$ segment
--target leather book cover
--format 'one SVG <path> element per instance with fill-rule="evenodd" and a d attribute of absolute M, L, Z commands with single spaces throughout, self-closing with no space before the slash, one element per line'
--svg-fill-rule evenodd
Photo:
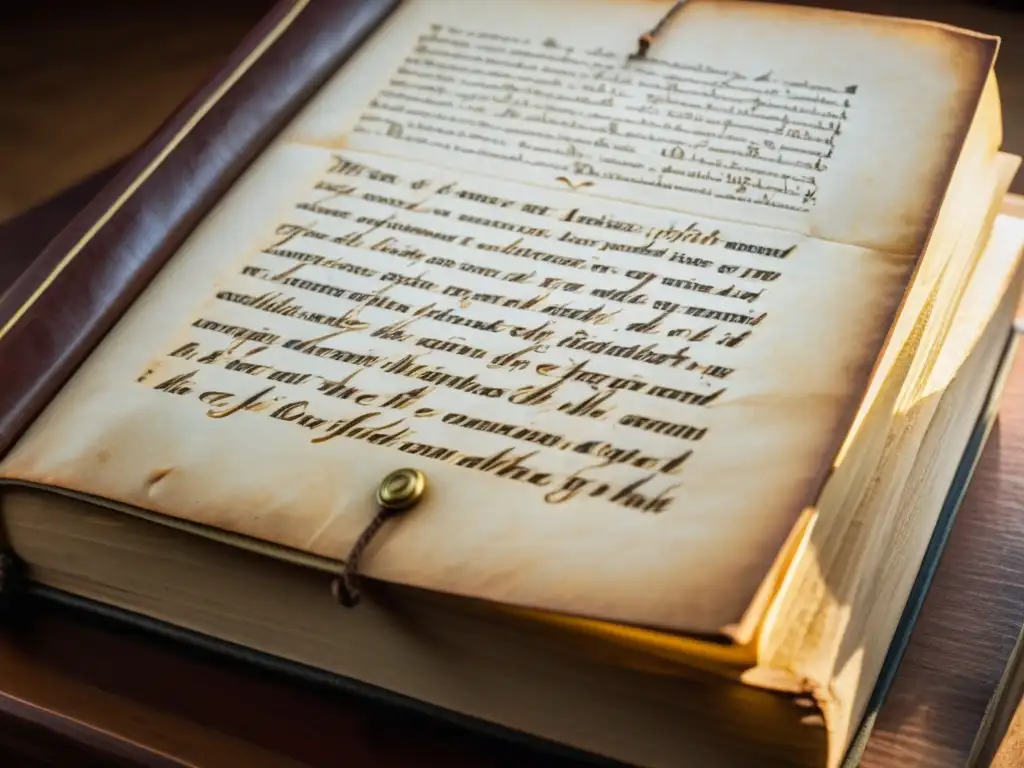
<path fill-rule="evenodd" d="M 6 452 L 216 202 L 305 102 L 397 5 L 397 0 L 282 0 L 249 34 L 218 71 L 126 162 L 98 196 L 82 209 L 43 251 L 0 296 L 0 455 Z"/>
<path fill-rule="evenodd" d="M 57 233 L 113 179 L 120 165 L 114 164 L 80 181 L 51 199 L 0 224 L 0 233 L 4 246 L 0 261 L 0 298 L 42 252 Z"/>

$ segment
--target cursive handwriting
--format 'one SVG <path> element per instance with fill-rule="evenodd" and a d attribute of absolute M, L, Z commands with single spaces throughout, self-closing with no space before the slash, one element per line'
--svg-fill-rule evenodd
<path fill-rule="evenodd" d="M 432 25 L 365 111 L 354 130 L 382 140 L 546 168 L 572 186 L 591 180 L 612 180 L 796 211 L 809 211 L 816 203 L 820 181 L 827 171 L 855 105 L 858 86 L 831 87 L 777 78 L 772 72 L 742 73 L 696 63 L 650 57 L 628 63 L 601 50 L 587 51 L 561 45 L 555 40 L 501 39 L 464 29 Z"/>
<path fill-rule="evenodd" d="M 166 351 L 161 375 L 143 374 L 140 382 L 162 393 L 194 399 L 217 421 L 255 413 L 304 430 L 315 446 L 351 439 L 535 486 L 549 504 L 565 503 L 585 496 L 648 512 L 669 511 L 693 454 L 714 427 L 714 408 L 728 399 L 731 382 L 743 376 L 742 353 L 769 315 L 759 306 L 781 280 L 795 246 L 778 232 L 771 241 L 749 242 L 721 224 L 635 209 L 591 200 L 584 209 L 571 192 L 553 196 L 519 184 L 484 188 L 467 179 L 410 176 L 402 162 L 336 155 L 301 200 L 297 200 L 263 248 L 225 275 L 187 331 L 187 339 Z"/>

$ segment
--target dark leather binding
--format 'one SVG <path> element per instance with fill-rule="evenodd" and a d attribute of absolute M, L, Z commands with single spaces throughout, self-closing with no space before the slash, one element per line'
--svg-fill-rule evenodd
<path fill-rule="evenodd" d="M 0 236 L 2 243 L 0 250 L 0 298 L 5 293 L 43 250 L 54 236 L 112 180 L 120 167 L 119 163 L 102 170 L 76 184 L 38 206 L 0 224 Z"/>
<path fill-rule="evenodd" d="M 226 60 L 221 70 L 191 97 L 123 167 L 99 195 L 74 218 L 0 298 L 0 455 L 7 451 L 227 189 L 293 115 L 392 10 L 399 0 L 282 0 Z"/>

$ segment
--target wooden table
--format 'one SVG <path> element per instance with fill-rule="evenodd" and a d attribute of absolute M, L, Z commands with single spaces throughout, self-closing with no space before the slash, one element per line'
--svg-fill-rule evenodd
<path fill-rule="evenodd" d="M 480 768 L 536 763 L 538 758 L 521 749 L 444 726 L 422 716 L 382 708 L 355 697 L 310 686 L 50 605 L 30 605 L 28 610 L 0 618 L 8 627 L 0 636 L 0 766 L 200 766 L 213 768 L 328 767 L 420 768 L 423 764 Z M 891 693 L 884 705 L 862 761 L 864 768 L 962 768 L 971 754 L 1024 623 L 1024 351 L 1020 351 L 1013 364 L 1000 415 L 984 451 Z M 0 251 L 10 270 L 28 259 L 106 178 L 102 175 L 28 215 L 0 227 Z M 1024 712 L 996 760 L 999 768 L 1024 765 Z M 995 713 L 990 753 L 1013 713 L 1019 693 L 1012 689 L 1001 711 Z"/>

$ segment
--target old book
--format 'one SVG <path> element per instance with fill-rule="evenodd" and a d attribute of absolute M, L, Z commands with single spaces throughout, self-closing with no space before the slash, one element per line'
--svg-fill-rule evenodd
<path fill-rule="evenodd" d="M 838 765 L 858 727 L 945 499 L 1000 362 L 1021 288 L 1024 224 L 998 210 L 1020 160 L 1002 153 L 995 38 L 925 23 L 728 0 L 669 3 L 409 0 L 386 17 L 386 4 L 285 3 L 224 70 L 0 300 L 1 512 L 10 549 L 36 582 L 587 752 L 645 766 Z M 340 607 L 329 588 L 378 512 L 374 494 L 382 477 L 405 465 L 425 473 L 428 491 L 415 507 L 379 528 L 360 560 L 361 603 Z"/>

